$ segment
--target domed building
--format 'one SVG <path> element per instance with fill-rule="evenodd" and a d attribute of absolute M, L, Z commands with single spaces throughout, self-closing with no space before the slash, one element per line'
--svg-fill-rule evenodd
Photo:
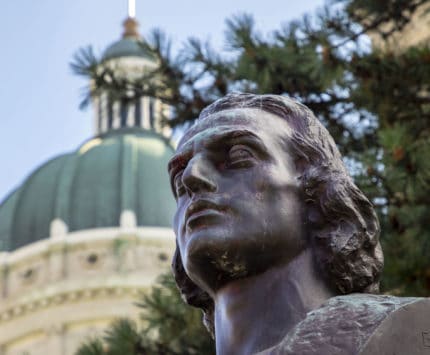
<path fill-rule="evenodd" d="M 50 160 L 37 169 L 0 204 L 0 355 L 71 355 L 87 336 L 100 332 L 116 317 L 137 317 L 137 310 L 134 304 L 141 292 L 149 289 L 159 274 L 168 269 L 174 245 L 174 236 L 170 226 L 175 208 L 168 181 L 166 166 L 174 151 L 168 129 L 162 127 L 161 120 L 169 113 L 169 107 L 156 98 L 142 97 L 136 100 L 112 99 L 104 92 L 93 97 L 95 136 L 84 143 L 73 152 L 61 155 Z M 155 66 L 156 62 L 141 44 L 142 39 L 137 32 L 137 23 L 132 17 L 126 20 L 123 38 L 113 44 L 104 52 L 101 67 L 106 66 L 123 76 L 136 77 Z"/>

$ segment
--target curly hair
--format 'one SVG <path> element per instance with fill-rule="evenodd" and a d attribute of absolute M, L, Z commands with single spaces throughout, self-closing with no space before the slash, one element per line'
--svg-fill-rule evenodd
<path fill-rule="evenodd" d="M 239 93 L 231 93 L 208 106 L 201 113 L 197 121 L 202 121 L 214 113 L 232 108 L 254 108 L 271 113 L 287 121 L 293 131 L 290 144 L 296 164 L 300 169 L 300 178 L 302 191 L 305 198 L 307 223 L 309 227 L 309 240 L 318 265 L 326 281 L 340 294 L 359 292 L 377 293 L 379 289 L 379 281 L 383 266 L 383 255 L 379 240 L 379 223 L 372 204 L 354 183 L 347 171 L 333 139 L 325 128 L 307 107 L 285 96 L 271 95 L 259 95 Z M 184 299 L 188 304 L 202 309 L 204 313 L 204 323 L 212 335 L 214 335 L 214 303 L 209 294 L 202 290 L 189 278 L 184 269 L 178 248 L 177 246 L 172 263 L 172 267 L 176 282 Z"/>

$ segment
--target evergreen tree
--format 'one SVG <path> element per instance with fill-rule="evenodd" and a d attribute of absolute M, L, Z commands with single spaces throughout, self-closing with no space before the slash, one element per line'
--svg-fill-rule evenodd
<path fill-rule="evenodd" d="M 426 46 L 409 48 L 397 54 L 377 51 L 356 60 L 352 67 L 357 79 L 357 88 L 353 94 L 354 101 L 377 117 L 379 127 L 376 133 L 374 144 L 368 148 L 362 160 L 366 167 L 358 181 L 377 199 L 380 210 L 380 219 L 382 227 L 382 239 L 385 256 L 385 267 L 383 281 L 384 289 L 401 294 L 430 296 L 430 222 L 428 217 L 430 213 L 430 161 L 427 157 L 430 151 L 430 48 Z"/>

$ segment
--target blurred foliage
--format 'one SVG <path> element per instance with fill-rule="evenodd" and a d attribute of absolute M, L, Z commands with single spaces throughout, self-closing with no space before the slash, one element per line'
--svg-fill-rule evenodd
<path fill-rule="evenodd" d="M 140 318 L 138 322 L 128 319 L 119 319 L 110 325 L 101 337 L 90 338 L 77 350 L 76 355 L 181 355 L 187 354 L 192 355 L 215 354 L 215 347 L 214 342 L 202 324 L 202 311 L 185 306 L 171 274 L 164 274 L 159 277 L 149 294 L 143 295 L 141 300 L 137 305 L 140 310 Z"/>
<path fill-rule="evenodd" d="M 86 92 L 85 104 L 91 96 L 103 91 L 114 97 L 121 97 L 132 89 L 132 99 L 143 95 L 158 96 L 174 108 L 173 117 L 167 123 L 174 127 L 193 121 L 204 107 L 230 91 L 239 91 L 288 95 L 297 99 L 312 109 L 334 137 L 357 183 L 375 204 L 382 226 L 381 238 L 385 256 L 385 266 L 381 291 L 401 295 L 430 296 L 430 158 L 430 49 L 427 43 L 404 48 L 385 46 L 393 35 L 404 29 L 420 6 L 429 6 L 430 0 L 331 0 L 312 16 L 306 15 L 302 19 L 284 24 L 281 28 L 265 35 L 258 32 L 252 16 L 244 14 L 230 18 L 226 23 L 226 49 L 218 52 L 209 43 L 192 37 L 177 54 L 173 55 L 168 37 L 160 30 L 153 31 L 142 45 L 153 53 L 158 63 L 157 69 L 131 82 L 118 78 L 88 48 L 80 51 L 75 58 L 73 65 L 75 72 L 91 79 L 92 83 Z M 183 339 L 169 336 L 174 331 L 194 332 L 176 324 L 173 319 L 167 321 L 154 315 L 149 322 L 152 328 L 163 323 L 157 347 L 173 339 Z M 377 33 L 383 38 L 379 48 L 372 48 L 367 35 Z M 96 352 L 102 344 L 96 340 L 92 345 Z M 160 302 L 169 313 L 169 302 Z M 162 308 L 152 307 L 159 316 Z M 107 335 L 104 345 L 110 341 Z M 79 355 L 100 353 L 88 352 Z"/>

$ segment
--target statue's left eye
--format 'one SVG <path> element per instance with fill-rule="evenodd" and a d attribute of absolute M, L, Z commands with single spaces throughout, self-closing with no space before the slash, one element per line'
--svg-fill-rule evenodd
<path fill-rule="evenodd" d="M 245 163 L 250 161 L 250 159 L 254 157 L 254 156 L 250 148 L 244 145 L 235 145 L 230 148 L 230 149 L 228 153 L 228 161 L 229 165 L 240 164 Z"/>

